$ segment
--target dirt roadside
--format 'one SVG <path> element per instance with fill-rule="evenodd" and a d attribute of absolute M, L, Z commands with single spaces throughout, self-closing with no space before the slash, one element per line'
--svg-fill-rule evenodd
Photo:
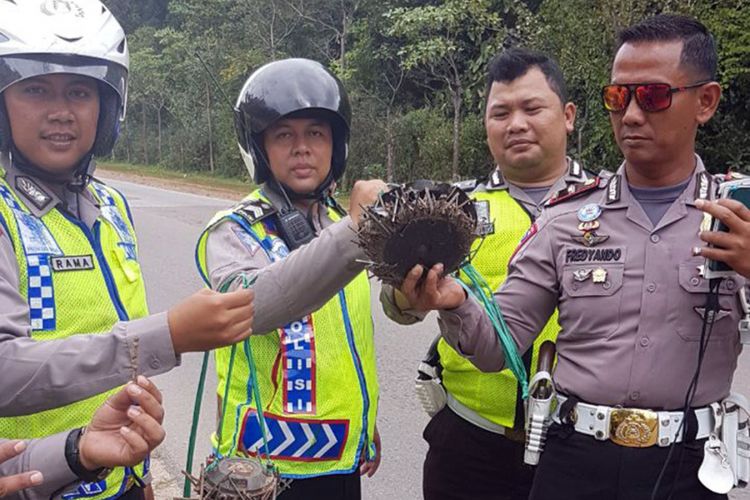
<path fill-rule="evenodd" d="M 97 167 L 96 176 L 104 180 L 110 179 L 126 181 L 160 188 L 200 195 L 223 198 L 238 201 L 242 199 L 252 190 L 252 186 L 248 184 L 247 189 L 243 191 L 239 189 L 232 189 L 206 185 L 191 182 L 188 180 L 183 181 L 178 179 L 149 176 L 136 173 L 108 170 L 105 168 Z"/>

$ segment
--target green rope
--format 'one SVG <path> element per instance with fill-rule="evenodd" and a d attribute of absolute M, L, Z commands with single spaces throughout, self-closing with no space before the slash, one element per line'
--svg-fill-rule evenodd
<path fill-rule="evenodd" d="M 236 343 L 231 347 L 229 364 L 224 391 L 222 398 L 222 406 L 217 435 L 217 447 L 219 455 L 221 456 L 222 434 L 223 436 L 224 419 L 226 414 L 228 397 L 236 352 Z M 234 448 L 233 444 L 226 456 L 232 456 L 236 450 Z M 214 461 L 211 465 L 218 463 L 218 461 Z"/>
<path fill-rule="evenodd" d="M 266 425 L 260 393 L 257 382 L 257 372 L 251 346 L 249 339 L 245 339 L 243 343 L 248 358 L 251 375 L 251 384 L 257 409 L 257 416 L 261 430 L 266 458 L 266 469 L 270 471 L 276 470 L 271 460 L 266 434 Z M 204 354 L 198 386 L 195 399 L 186 466 L 186 473 L 192 474 L 193 460 L 202 400 L 202 396 L 204 392 L 209 358 L 209 351 Z M 217 435 L 217 449 L 221 456 L 222 435 L 227 406 L 228 395 L 236 353 L 237 343 L 231 346 L 230 358 L 222 404 L 222 408 Z M 183 489 L 183 496 L 188 499 L 191 495 L 191 481 L 186 477 Z M 248 288 L 254 283 L 255 279 L 249 280 L 245 273 L 241 274 L 243 288 Z M 233 444 L 227 456 L 231 456 L 236 452 L 235 444 L 237 440 L 233 438 Z M 228 292 L 231 280 L 218 290 L 223 293 Z M 218 464 L 218 459 L 210 464 L 208 470 Z M 239 418 L 235 426 L 235 438 L 238 430 Z"/>
<path fill-rule="evenodd" d="M 507 366 L 515 376 L 521 386 L 523 399 L 528 399 L 528 377 L 526 368 L 501 312 L 493 297 L 493 292 L 480 273 L 471 263 L 466 263 L 461 269 L 471 282 L 471 286 L 458 280 L 471 296 L 481 304 L 487 313 L 503 348 Z"/>
<path fill-rule="evenodd" d="M 194 404 L 193 416 L 189 441 L 188 452 L 186 466 L 186 470 L 188 474 L 192 473 L 193 462 L 196 439 L 202 400 L 202 396 L 204 392 L 205 382 L 209 358 L 209 351 L 204 353 L 199 382 Z M 191 495 L 191 488 L 192 484 L 186 475 L 183 490 L 183 496 L 188 499 Z"/>

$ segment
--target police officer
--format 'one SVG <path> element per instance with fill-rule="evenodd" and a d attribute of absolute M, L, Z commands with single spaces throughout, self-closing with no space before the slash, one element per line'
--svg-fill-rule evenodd
<path fill-rule="evenodd" d="M 244 356 L 231 357 L 229 348 L 217 351 L 218 392 L 223 418 L 214 439 L 216 454 L 256 455 L 262 439 L 255 401 L 248 401 L 248 387 L 257 382 L 269 432 L 271 457 L 284 477 L 295 479 L 281 499 L 360 499 L 360 474 L 372 475 L 378 467 L 380 451 L 376 423 L 378 396 L 369 282 L 361 266 L 353 262 L 358 251 L 351 242 L 361 205 L 370 204 L 384 184 L 380 181 L 355 185 L 351 200 L 351 220 L 332 196 L 335 184 L 345 170 L 351 117 L 348 97 L 340 81 L 319 63 L 304 59 L 287 59 L 266 64 L 251 75 L 240 93 L 235 110 L 239 145 L 248 170 L 259 187 L 232 209 L 217 214 L 199 240 L 196 256 L 203 278 L 215 290 L 236 289 L 252 283 L 257 296 L 254 331 L 263 334 L 250 337 L 258 378 L 252 381 L 250 359 Z M 232 364 L 232 378 L 227 377 Z"/>
<path fill-rule="evenodd" d="M 96 156 L 110 154 L 124 113 L 129 55 L 123 30 L 107 9 L 98 1 L 50 2 L 35 1 L 0 3 L 0 266 L 0 359 L 3 375 L 0 385 L 0 415 L 18 417 L 0 420 L 0 437 L 8 439 L 40 438 L 85 425 L 107 397 L 106 391 L 123 384 L 137 374 L 155 375 L 178 365 L 180 353 L 226 345 L 248 337 L 252 320 L 252 291 L 222 295 L 203 290 L 162 315 L 148 316 L 132 220 L 124 196 L 92 178 Z M 148 479 L 146 464 L 134 468 L 116 469 L 104 479 L 84 486 L 70 498 L 115 498 L 122 495 L 143 496 L 138 477 Z"/>
<path fill-rule="evenodd" d="M 145 459 L 151 451 L 163 441 L 165 432 L 161 424 L 164 416 L 161 394 L 155 385 L 143 376 L 139 376 L 137 382 L 131 383 L 114 394 L 103 405 L 99 407 L 86 427 L 27 442 L 0 440 L 0 498 L 47 499 L 55 495 L 74 495 L 81 481 L 97 481 L 103 479 L 114 466 L 134 466 Z"/>
<path fill-rule="evenodd" d="M 712 201 L 719 178 L 710 176 L 694 151 L 696 130 L 714 115 L 721 92 L 715 77 L 717 59 L 713 38 L 704 25 L 690 18 L 662 14 L 622 31 L 612 70 L 611 83 L 603 89 L 604 104 L 610 115 L 615 137 L 625 159 L 617 174 L 550 202 L 512 261 L 508 278 L 495 297 L 519 351 L 527 350 L 556 307 L 559 311 L 558 361 L 554 377 L 560 404 L 534 479 L 531 499 L 667 498 L 694 499 L 727 498 L 708 489 L 722 467 L 721 453 L 704 453 L 704 442 L 722 416 L 709 406 L 728 397 L 740 347 L 737 324 L 742 316 L 740 292 L 749 276 L 746 250 L 750 244 L 750 211 L 738 203 Z M 506 357 L 487 316 L 453 279 L 438 279 L 439 268 L 430 270 L 424 286 L 417 287 L 414 275 L 407 278 L 402 289 L 415 309 L 440 309 L 441 332 L 457 350 L 486 372 L 502 369 Z M 704 258 L 694 255 L 693 247 L 700 247 L 699 231 L 704 217 L 702 210 L 717 216 L 729 226 L 728 234 L 702 233 L 702 238 L 723 247 L 710 255 L 741 271 L 720 281 L 704 278 Z M 705 459 L 707 466 L 699 482 L 698 470 Z"/>
<path fill-rule="evenodd" d="M 488 66 L 485 124 L 488 145 L 497 166 L 486 182 L 477 186 L 472 195 L 485 222 L 481 230 L 484 235 L 472 262 L 493 289 L 497 289 L 506 277 L 508 262 L 518 243 L 540 213 L 543 204 L 555 194 L 584 182 L 587 177 L 580 165 L 566 156 L 566 135 L 573 131 L 576 107 L 568 101 L 564 78 L 557 64 L 546 55 L 526 49 L 512 48 L 498 54 Z M 433 417 L 423 433 L 429 447 L 424 465 L 423 492 L 425 499 L 527 499 L 534 469 L 524 464 L 524 413 L 519 384 L 510 370 L 494 373 L 482 373 L 441 339 L 427 360 L 442 367 L 442 382 L 447 392 L 447 406 Z M 401 312 L 393 300 L 393 289 L 385 286 L 381 295 L 386 315 L 401 323 L 412 323 L 421 316 L 411 311 Z M 555 338 L 558 330 L 557 315 L 553 314 L 532 349 L 527 352 L 524 361 L 527 372 L 535 372 L 538 346 L 542 341 Z M 400 292 L 396 291 L 395 301 L 407 307 Z"/>

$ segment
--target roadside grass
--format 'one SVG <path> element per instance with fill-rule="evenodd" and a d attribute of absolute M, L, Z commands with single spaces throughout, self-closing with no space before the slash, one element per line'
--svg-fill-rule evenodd
<path fill-rule="evenodd" d="M 183 183 L 187 185 L 227 190 L 241 195 L 245 195 L 255 189 L 255 185 L 246 180 L 203 173 L 185 172 L 173 170 L 156 165 L 131 164 L 119 162 L 101 162 L 97 162 L 97 167 L 105 171 L 110 171 L 128 175 L 168 180 L 178 184 Z M 349 191 L 338 190 L 336 197 L 340 204 L 348 210 L 349 200 Z"/>
<path fill-rule="evenodd" d="M 157 165 L 151 165 L 131 164 L 116 162 L 98 162 L 97 167 L 106 171 L 110 171 L 138 176 L 149 177 L 179 182 L 183 182 L 191 185 L 211 187 L 236 192 L 239 194 L 245 194 L 254 189 L 254 185 L 246 180 L 202 173 L 185 172 L 168 169 Z"/>

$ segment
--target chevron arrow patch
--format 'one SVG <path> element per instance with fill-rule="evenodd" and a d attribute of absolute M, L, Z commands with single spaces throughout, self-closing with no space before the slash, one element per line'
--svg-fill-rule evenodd
<path fill-rule="evenodd" d="M 339 460 L 344 450 L 348 436 L 349 420 L 317 420 L 288 418 L 271 414 L 265 412 L 266 436 L 271 458 L 293 461 L 322 461 Z M 241 449 L 250 456 L 257 456 L 259 449 L 261 454 L 265 454 L 262 436 L 256 412 L 250 408 L 245 416 L 240 438 Z"/>

